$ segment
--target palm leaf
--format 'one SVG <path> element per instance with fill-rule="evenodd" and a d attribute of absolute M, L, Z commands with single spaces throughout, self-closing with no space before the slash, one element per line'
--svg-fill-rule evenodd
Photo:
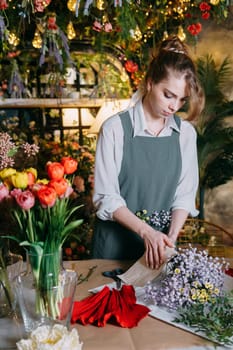
<path fill-rule="evenodd" d="M 206 96 L 205 107 L 196 124 L 198 153 L 199 171 L 200 176 L 199 193 L 203 194 L 205 188 L 212 188 L 227 182 L 233 178 L 233 168 L 232 164 L 233 152 L 232 146 L 233 142 L 233 127 L 227 125 L 226 122 L 228 118 L 233 116 L 233 101 L 228 101 L 223 92 L 226 85 L 231 74 L 231 63 L 228 57 L 223 60 L 221 64 L 217 65 L 215 61 L 211 55 L 207 55 L 197 60 L 197 69 L 198 75 Z M 204 197 L 199 198 L 200 211 L 204 216 Z"/>

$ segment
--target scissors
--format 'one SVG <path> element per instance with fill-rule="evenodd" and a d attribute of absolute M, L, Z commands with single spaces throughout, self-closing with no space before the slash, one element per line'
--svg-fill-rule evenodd
<path fill-rule="evenodd" d="M 116 282 L 116 288 L 119 289 L 121 288 L 121 282 L 122 282 L 120 278 L 117 276 L 119 275 L 123 273 L 124 273 L 124 269 L 123 271 L 121 268 L 118 268 L 114 269 L 110 271 L 106 271 L 102 272 L 102 275 L 106 277 L 111 278 Z"/>

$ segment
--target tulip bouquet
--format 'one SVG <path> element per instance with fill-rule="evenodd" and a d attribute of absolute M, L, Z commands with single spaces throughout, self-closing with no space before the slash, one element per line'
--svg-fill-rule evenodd
<path fill-rule="evenodd" d="M 28 254 L 38 294 L 36 307 L 39 313 L 47 316 L 47 309 L 56 319 L 57 309 L 57 301 L 50 296 L 49 292 L 54 286 L 58 286 L 59 273 L 60 269 L 60 255 L 63 243 L 71 233 L 75 229 L 82 223 L 82 220 L 76 220 L 74 216 L 79 207 L 73 203 L 71 195 L 73 191 L 70 177 L 77 169 L 78 164 L 76 160 L 70 157 L 63 157 L 60 162 L 47 162 L 46 167 L 47 177 L 39 180 L 36 168 L 25 169 L 21 172 L 11 167 L 6 167 L 0 171 L 0 201 L 5 201 L 9 204 L 11 213 L 16 225 L 17 234 L 5 237 L 18 241 L 19 245 L 25 247 Z"/>

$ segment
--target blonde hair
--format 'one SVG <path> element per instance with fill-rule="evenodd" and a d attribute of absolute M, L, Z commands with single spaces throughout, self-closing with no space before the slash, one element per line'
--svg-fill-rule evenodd
<path fill-rule="evenodd" d="M 185 78 L 187 83 L 190 90 L 190 95 L 187 114 L 188 114 L 188 120 L 192 121 L 198 117 L 201 113 L 204 107 L 205 102 L 205 98 L 203 90 L 198 80 L 196 69 L 195 65 L 191 57 L 188 52 L 187 46 L 176 36 L 172 36 L 161 42 L 158 48 L 157 54 L 153 57 L 151 61 L 143 82 L 140 88 L 141 94 L 144 96 L 146 93 L 146 88 L 148 80 L 155 84 L 157 84 L 161 81 L 165 79 L 169 76 L 170 72 L 185 74 Z"/>

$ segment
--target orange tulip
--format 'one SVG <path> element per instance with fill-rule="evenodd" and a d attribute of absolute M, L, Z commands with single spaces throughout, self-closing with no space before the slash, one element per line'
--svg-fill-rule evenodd
<path fill-rule="evenodd" d="M 61 163 L 64 167 L 65 174 L 70 174 L 74 173 L 77 169 L 78 165 L 78 163 L 74 158 L 70 157 L 63 157 L 61 161 Z"/>
<path fill-rule="evenodd" d="M 59 180 L 63 178 L 65 171 L 64 173 L 64 168 L 62 164 L 58 162 L 48 162 L 47 165 L 47 172 L 50 179 L 55 180 Z"/>
<path fill-rule="evenodd" d="M 37 196 L 39 200 L 41 205 L 44 207 L 51 207 L 55 204 L 57 196 L 56 192 L 52 187 L 46 186 L 44 186 L 37 191 Z"/>
<path fill-rule="evenodd" d="M 49 182 L 49 186 L 53 188 L 56 192 L 58 196 L 60 196 L 64 195 L 69 185 L 66 179 L 63 178 L 59 180 L 52 180 Z"/>

